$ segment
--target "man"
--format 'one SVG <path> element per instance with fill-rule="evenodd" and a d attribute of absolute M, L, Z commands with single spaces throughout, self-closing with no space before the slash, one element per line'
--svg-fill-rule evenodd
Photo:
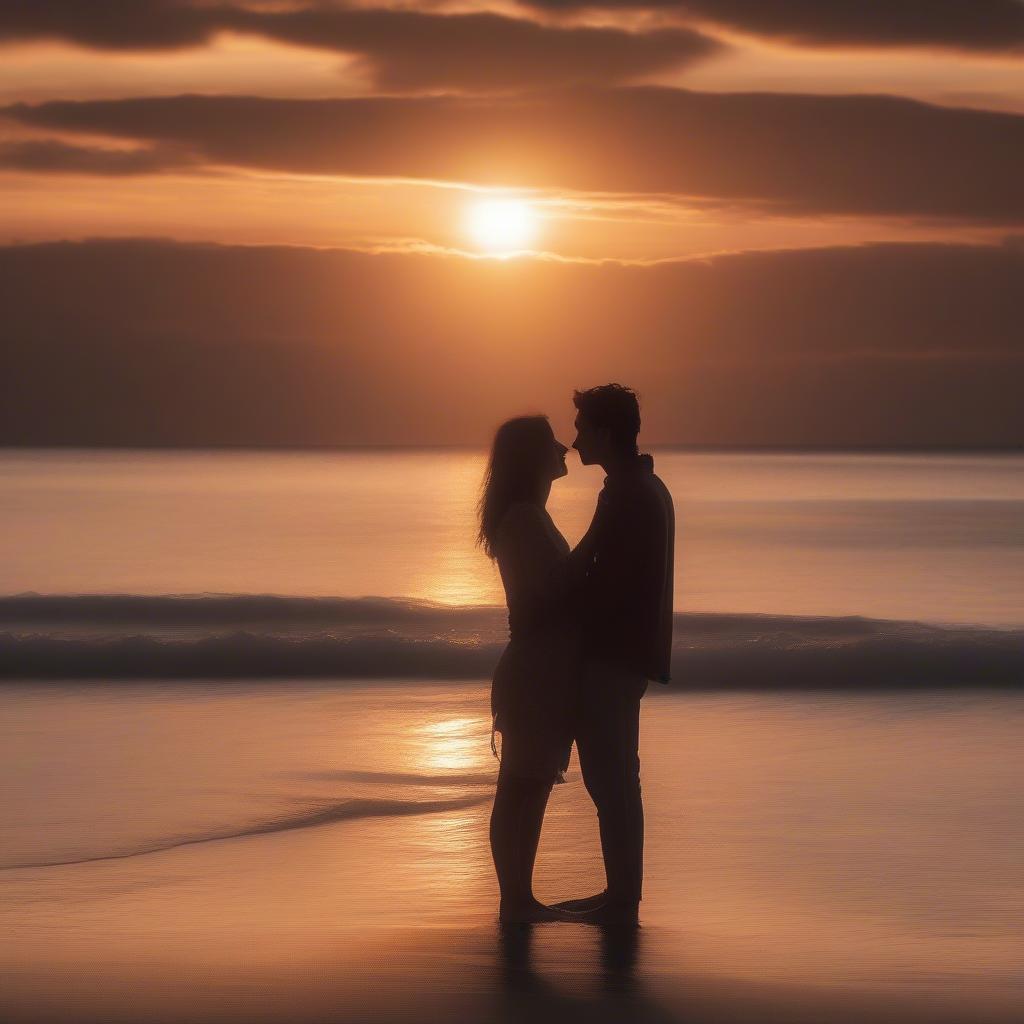
<path fill-rule="evenodd" d="M 642 886 L 644 825 L 638 748 L 640 702 L 650 680 L 669 682 L 673 604 L 674 514 L 671 495 L 654 472 L 652 456 L 638 453 L 639 405 L 635 392 L 615 383 L 575 393 L 577 436 L 573 444 L 585 465 L 600 464 L 607 474 L 590 531 L 578 550 L 589 549 L 578 597 L 584 637 L 582 700 L 575 737 L 584 781 L 598 813 L 608 889 L 594 896 L 555 905 L 594 923 L 637 925 Z"/>

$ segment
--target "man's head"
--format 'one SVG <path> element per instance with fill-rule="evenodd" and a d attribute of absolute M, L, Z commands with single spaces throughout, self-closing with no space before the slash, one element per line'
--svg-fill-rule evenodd
<path fill-rule="evenodd" d="M 614 382 L 605 385 L 574 393 L 574 405 L 578 411 L 575 422 L 577 433 L 573 446 L 578 452 L 584 465 L 599 464 L 636 453 L 640 419 L 638 396 L 630 389 Z"/>

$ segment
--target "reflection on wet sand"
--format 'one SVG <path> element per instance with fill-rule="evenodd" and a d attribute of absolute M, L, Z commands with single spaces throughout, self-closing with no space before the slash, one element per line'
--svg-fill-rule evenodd
<path fill-rule="evenodd" d="M 582 926 L 499 925 L 497 947 L 498 980 L 501 990 L 508 994 L 530 993 L 555 997 L 559 991 L 545 975 L 542 964 L 538 964 L 535 949 L 537 933 L 543 930 L 550 937 L 549 952 L 551 945 L 570 962 L 574 960 L 584 964 L 589 960 L 594 963 L 600 990 L 609 993 L 639 996 L 642 990 L 636 976 L 641 934 L 640 929 L 611 927 L 593 928 Z"/>
<path fill-rule="evenodd" d="M 101 1024 L 309 1024 L 439 1024 L 452 1021 L 557 1024 L 629 1022 L 633 1024 L 850 1024 L 1017 1024 L 1021 1005 L 998 993 L 972 989 L 958 996 L 911 988 L 796 985 L 729 977 L 668 960 L 680 939 L 658 928 L 617 934 L 582 925 L 547 925 L 509 932 L 494 925 L 469 929 L 425 928 L 400 931 L 343 931 L 315 949 L 265 945 L 266 936 L 255 936 L 254 950 L 221 948 L 217 954 L 158 961 L 139 956 L 94 963 L 85 958 L 58 965 L 22 965 L 6 972 L 1 1002 L 5 1024 Z"/>
<path fill-rule="evenodd" d="M 7 687 L 0 696 L 4 788 L 0 832 L 0 864 L 106 857 L 73 865 L 0 870 L 0 1019 L 6 1024 L 51 1021 L 145 1024 L 192 1022 L 382 1024 L 440 1021 L 631 1021 L 954 1024 L 1016 1024 L 1022 1017 L 1020 864 L 1024 838 L 1019 825 L 1021 698 L 1005 693 L 934 696 L 663 695 L 644 707 L 644 785 L 649 798 L 648 869 L 640 933 L 614 934 L 580 924 L 544 925 L 522 932 L 500 932 L 486 821 L 495 767 L 487 746 L 485 685 L 376 686 L 231 684 L 104 687 Z M 601 881 L 594 813 L 574 764 L 567 785 L 556 787 L 541 845 L 538 894 L 547 901 L 594 891 Z M 185 836 L 205 841 L 167 848 L 167 840 Z"/>

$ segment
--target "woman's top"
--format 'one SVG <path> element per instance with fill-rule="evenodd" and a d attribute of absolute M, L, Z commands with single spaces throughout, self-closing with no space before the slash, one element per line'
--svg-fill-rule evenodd
<path fill-rule="evenodd" d="M 537 630 L 553 625 L 556 619 L 564 619 L 566 612 L 569 546 L 545 510 L 539 506 L 525 502 L 519 502 L 509 508 L 498 527 L 495 546 L 496 558 L 504 587 L 509 614 L 510 637 L 512 641 L 524 639 Z"/>
<path fill-rule="evenodd" d="M 573 699 L 578 659 L 578 629 L 569 608 L 569 547 L 545 510 L 538 505 L 522 502 L 513 505 L 500 522 L 495 540 L 495 553 L 506 595 L 509 612 L 510 641 L 497 666 L 492 684 L 491 701 L 494 728 L 503 735 L 503 745 L 509 747 L 509 737 L 513 738 L 518 758 L 525 749 L 525 759 L 536 765 L 543 776 L 554 763 L 556 772 L 564 767 L 571 744 Z"/>

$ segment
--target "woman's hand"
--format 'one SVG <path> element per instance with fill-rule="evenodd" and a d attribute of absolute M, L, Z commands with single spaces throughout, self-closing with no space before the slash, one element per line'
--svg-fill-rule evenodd
<path fill-rule="evenodd" d="M 573 587 L 579 585 L 583 580 L 596 555 L 610 510 L 610 505 L 606 489 L 604 487 L 598 495 L 595 513 L 587 532 L 571 553 L 569 559 L 570 581 Z"/>

